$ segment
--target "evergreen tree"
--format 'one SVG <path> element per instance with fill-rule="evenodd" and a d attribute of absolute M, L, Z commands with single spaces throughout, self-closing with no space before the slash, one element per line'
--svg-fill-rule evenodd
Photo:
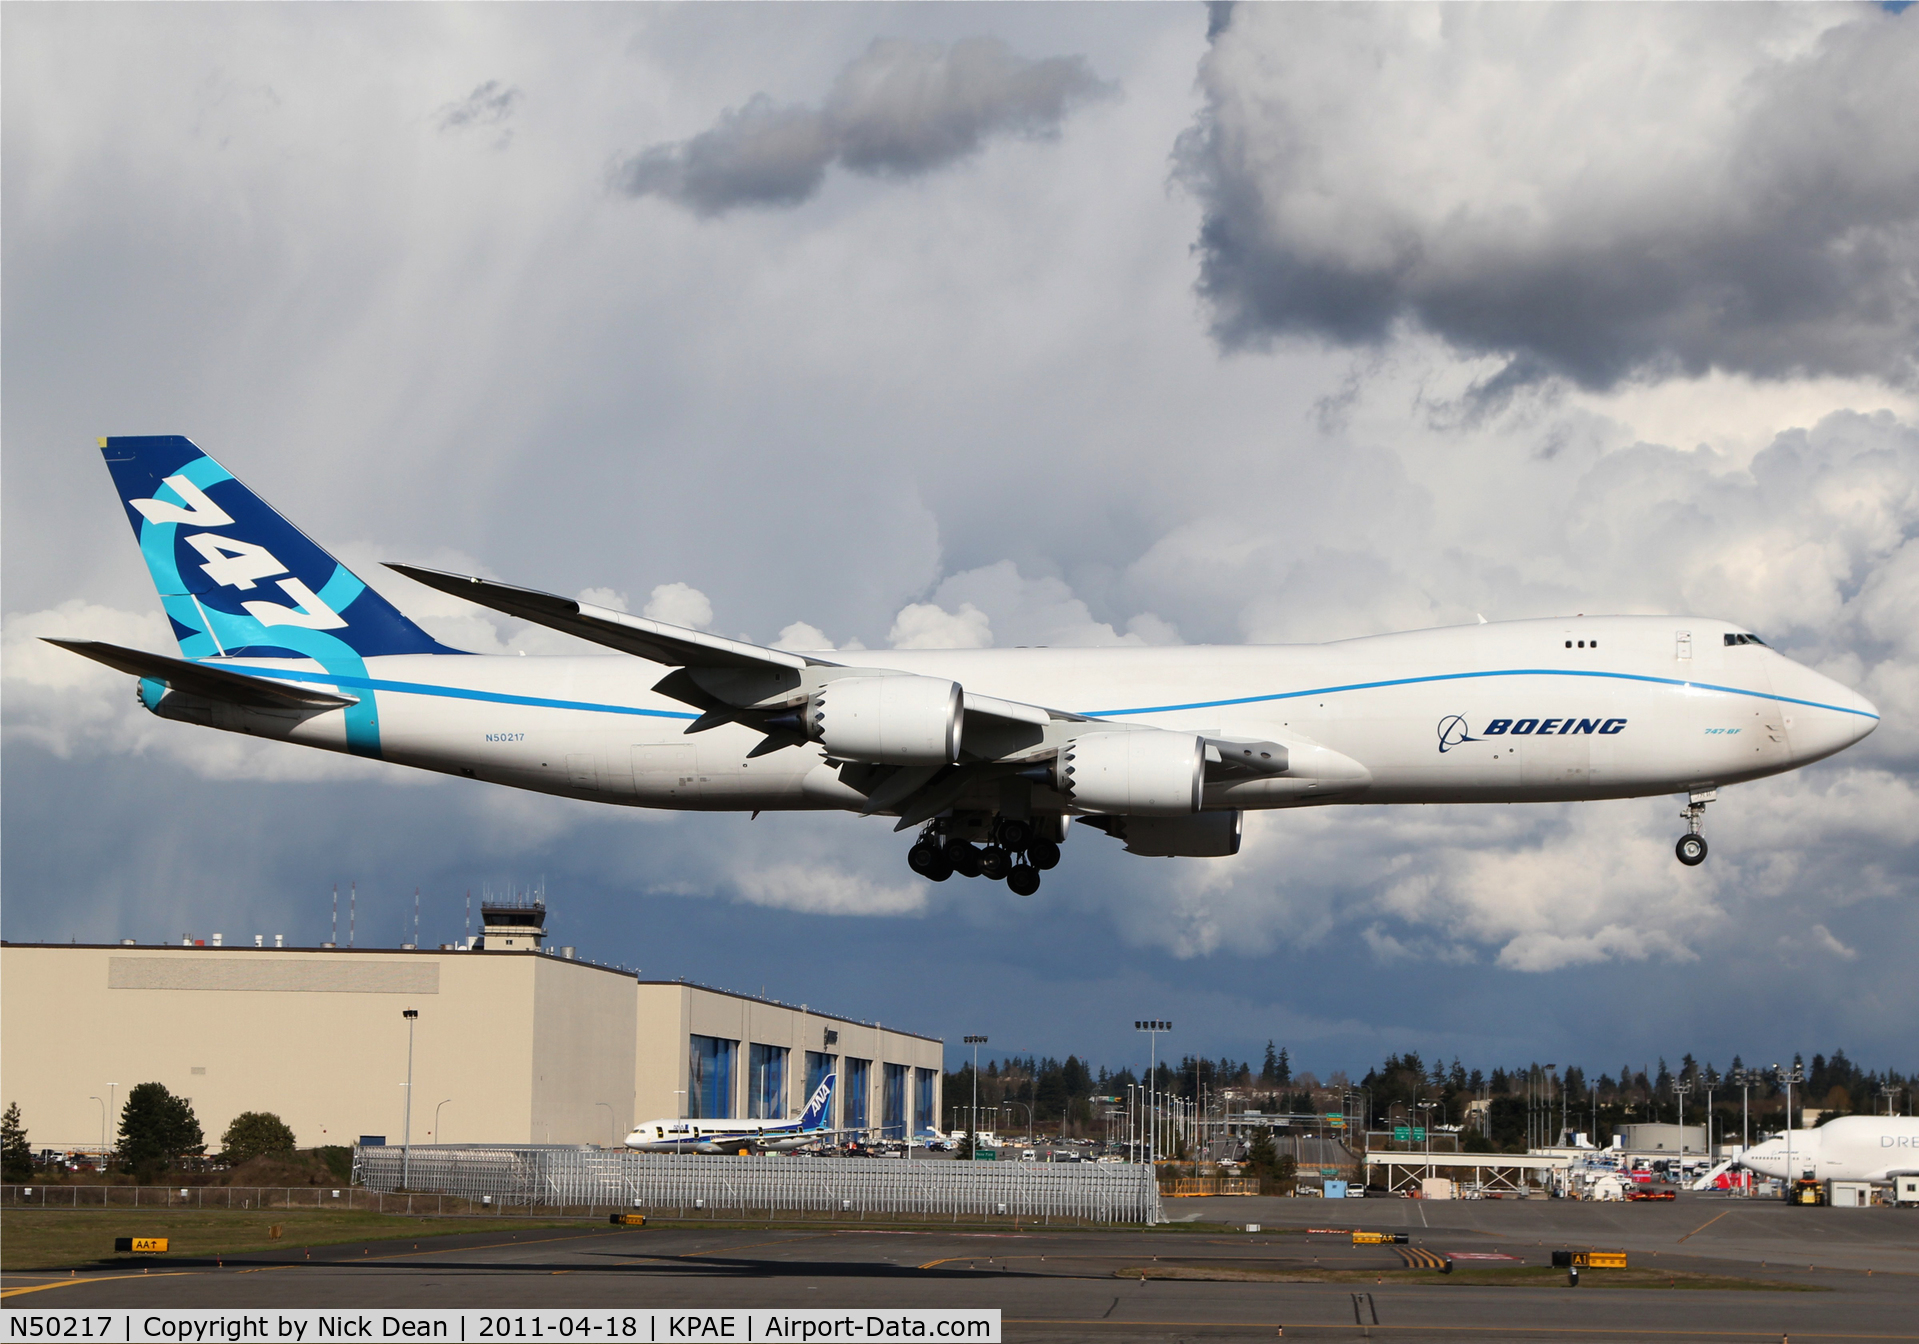
<path fill-rule="evenodd" d="M 1293 1078 L 1288 1052 L 1285 1048 L 1281 1048 L 1278 1056 L 1275 1077 L 1278 1084 L 1283 1087 L 1289 1085 Z"/>
<path fill-rule="evenodd" d="M 142 1175 L 157 1174 L 183 1155 L 204 1151 L 204 1137 L 188 1100 L 173 1095 L 163 1084 L 152 1082 L 137 1085 L 129 1092 L 118 1131 L 120 1155 L 127 1170 Z"/>
<path fill-rule="evenodd" d="M 235 1165 L 263 1156 L 290 1157 L 294 1152 L 296 1141 L 293 1132 L 274 1113 L 248 1111 L 239 1115 L 231 1122 L 221 1140 L 222 1152 L 229 1163 Z"/>
<path fill-rule="evenodd" d="M 9 1105 L 0 1117 L 0 1179 L 12 1182 L 31 1181 L 33 1172 L 31 1147 L 23 1124 L 18 1102 Z"/>
<path fill-rule="evenodd" d="M 1260 1083 L 1267 1086 L 1278 1085 L 1278 1064 L 1273 1040 L 1269 1040 L 1266 1044 L 1259 1079 Z"/>

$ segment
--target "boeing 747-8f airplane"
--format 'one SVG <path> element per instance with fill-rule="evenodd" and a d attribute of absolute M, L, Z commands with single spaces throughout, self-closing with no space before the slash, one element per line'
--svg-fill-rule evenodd
<path fill-rule="evenodd" d="M 579 637 L 612 653 L 535 657 L 465 655 L 434 640 L 183 436 L 106 438 L 100 444 L 184 657 L 81 641 L 53 641 L 138 678 L 139 701 L 158 716 L 588 801 L 689 810 L 835 809 L 896 818 L 895 830 L 920 829 L 908 863 L 926 879 L 985 875 L 1030 895 L 1076 817 L 1142 855 L 1212 857 L 1238 852 L 1244 810 L 1334 804 L 1524 802 L 1686 794 L 1680 862 L 1703 861 L 1702 812 L 1721 787 L 1790 770 L 1844 750 L 1877 726 L 1877 710 L 1857 693 L 1777 653 L 1735 623 L 1696 617 L 1581 617 L 1489 623 L 1307 645 L 792 653 L 508 585 L 401 565 L 390 568 L 446 593 Z"/>

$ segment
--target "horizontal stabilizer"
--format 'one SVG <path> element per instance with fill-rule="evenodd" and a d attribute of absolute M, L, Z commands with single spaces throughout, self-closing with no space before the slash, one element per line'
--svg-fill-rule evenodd
<path fill-rule="evenodd" d="M 181 693 L 258 708 L 324 710 L 358 704 L 355 698 L 264 679 L 272 672 L 244 673 L 99 642 L 50 638 L 45 641 L 136 677 L 162 681 Z"/>
<path fill-rule="evenodd" d="M 774 667 L 797 669 L 809 666 L 835 666 L 829 662 L 672 625 L 517 586 L 390 562 L 386 567 L 436 590 L 617 650 L 670 666 L 759 669 Z"/>

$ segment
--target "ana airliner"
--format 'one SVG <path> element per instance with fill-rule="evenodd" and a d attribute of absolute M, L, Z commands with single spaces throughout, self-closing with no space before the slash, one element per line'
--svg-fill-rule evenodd
<path fill-rule="evenodd" d="M 840 1132 L 827 1127 L 826 1121 L 836 1075 L 829 1073 L 821 1080 L 800 1117 L 789 1120 L 764 1120 L 663 1118 L 636 1125 L 625 1140 L 625 1146 L 638 1151 L 744 1155 L 757 1152 L 790 1151 L 810 1145 Z"/>
<path fill-rule="evenodd" d="M 1704 861 L 1703 810 L 1722 787 L 1794 769 L 1844 750 L 1878 725 L 1877 710 L 1857 693 L 1777 653 L 1739 624 L 1701 617 L 1588 616 L 1489 623 L 1305 645 L 807 652 L 776 650 L 503 583 L 396 564 L 389 568 L 447 594 L 575 636 L 608 652 L 540 657 L 466 654 L 438 642 L 184 437 L 107 437 L 100 446 L 176 636 L 181 657 L 74 639 L 53 642 L 137 677 L 139 702 L 161 717 L 588 801 L 701 811 L 844 810 L 920 830 L 907 861 L 925 879 L 985 876 L 1031 895 L 1075 819 L 1145 856 L 1220 857 L 1238 852 L 1244 811 L 1334 804 L 1507 803 L 1685 795 L 1680 862 Z"/>

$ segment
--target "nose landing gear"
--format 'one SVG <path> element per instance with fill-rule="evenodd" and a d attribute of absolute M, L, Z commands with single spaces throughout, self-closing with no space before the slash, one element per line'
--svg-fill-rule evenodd
<path fill-rule="evenodd" d="M 1690 867 L 1702 864 L 1708 853 L 1708 844 L 1701 833 L 1705 808 L 1708 803 L 1716 799 L 1716 790 L 1704 790 L 1690 793 L 1688 805 L 1682 815 L 1688 826 L 1688 833 L 1680 838 L 1675 847 L 1677 858 L 1683 864 Z"/>

